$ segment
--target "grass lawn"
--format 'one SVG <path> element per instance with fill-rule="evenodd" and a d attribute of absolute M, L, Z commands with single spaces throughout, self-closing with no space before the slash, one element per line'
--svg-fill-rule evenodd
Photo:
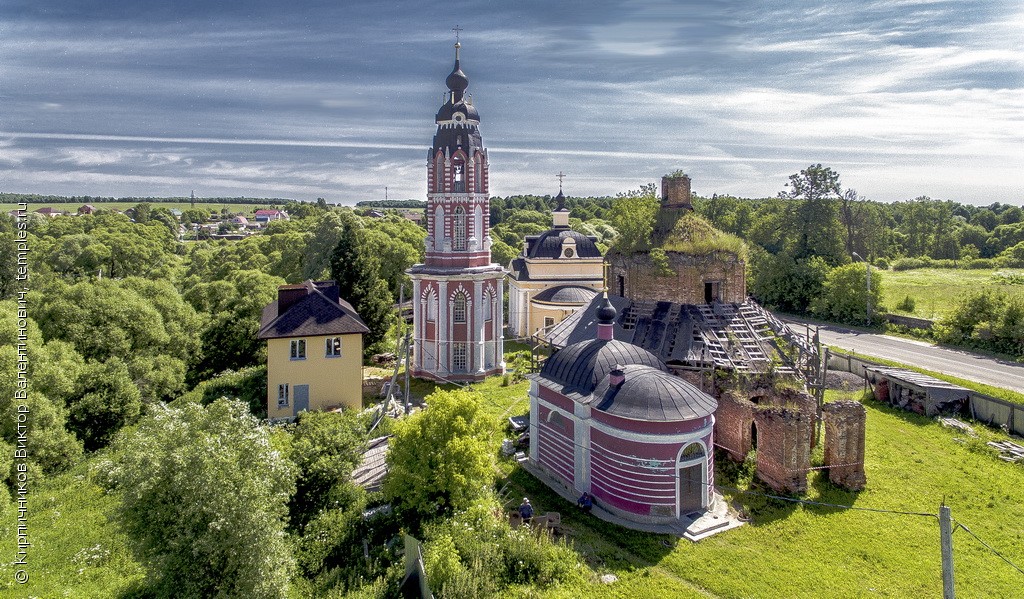
<path fill-rule="evenodd" d="M 1024 295 L 1024 285 L 1015 285 L 998 282 L 993 276 L 997 272 L 1021 274 L 1020 270 L 999 269 L 971 270 L 930 268 L 901 271 L 883 271 L 882 278 L 883 305 L 890 311 L 928 319 L 938 319 L 950 312 L 956 302 L 971 293 L 985 288 L 1000 289 L 1012 295 Z M 896 305 L 909 296 L 915 301 L 914 311 L 910 313 L 897 311 Z"/>
<path fill-rule="evenodd" d="M 88 479 L 88 461 L 66 473 L 48 480 L 30 481 L 28 535 L 31 543 L 25 568 L 30 576 L 26 585 L 14 582 L 12 561 L 16 556 L 16 525 L 17 511 L 14 503 L 7 502 L 0 523 L 5 576 L 0 581 L 0 597 L 41 597 L 106 598 L 122 596 L 137 588 L 144 576 L 144 570 L 127 549 L 127 539 L 106 517 L 116 501 Z"/>
<path fill-rule="evenodd" d="M 671 537 L 630 531 L 583 514 L 518 467 L 512 459 L 500 459 L 501 481 L 510 509 L 526 494 L 541 512 L 560 511 L 567 537 L 590 575 L 587 583 L 544 588 L 520 587 L 511 589 L 502 597 L 605 598 L 651 599 L 665 597 L 933 597 L 941 595 L 939 535 L 937 518 L 803 505 L 766 498 L 760 495 L 727 491 L 727 500 L 738 502 L 754 518 L 750 524 L 696 543 Z M 983 443 L 1006 436 L 978 426 L 979 440 L 945 428 L 930 420 L 867 400 L 867 489 L 852 494 L 830 486 L 823 471 L 812 471 L 806 499 L 859 507 L 935 514 L 943 501 L 952 508 L 952 516 L 1017 564 L 1024 563 L 1024 466 L 1001 462 Z M 144 572 L 126 548 L 126 539 L 106 517 L 113 500 L 87 479 L 87 462 L 67 474 L 32 485 L 30 532 L 33 541 L 29 586 L 18 586 L 8 576 L 0 585 L 0 597 L 114 597 L 132 594 Z M 960 529 L 954 536 L 956 587 L 961 597 L 1019 597 L 1024 578 Z M 528 411 L 528 382 L 504 384 L 504 377 L 493 377 L 471 387 L 483 397 L 486 410 L 498 420 L 495 436 L 505 436 L 504 418 Z M 4 562 L 14 558 L 16 512 L 8 502 L 2 519 Z M 720 485 L 758 491 L 722 459 L 716 479 Z M 602 574 L 615 574 L 619 581 L 606 585 L 597 581 Z M 413 393 L 428 393 L 432 385 L 418 382 Z M 845 396 L 829 391 L 830 401 Z"/>
<path fill-rule="evenodd" d="M 801 505 L 744 493 L 726 492 L 727 499 L 741 504 L 754 517 L 751 524 L 696 543 L 669 537 L 629 531 L 582 514 L 508 460 L 502 464 L 510 509 L 525 495 L 542 511 L 560 511 L 570 540 L 593 575 L 593 582 L 583 588 L 518 589 L 519 596 L 572 597 L 930 597 L 942 595 L 938 518 Z M 978 425 L 979 440 L 945 428 L 928 418 L 903 412 L 867 399 L 867 489 L 855 494 L 831 486 L 824 471 L 811 472 L 807 500 L 869 508 L 935 514 L 944 500 L 955 518 L 1020 566 L 1024 560 L 1024 466 L 1001 462 L 983 442 L 1007 437 Z M 1024 577 L 961 530 L 954 534 L 956 589 L 964 597 L 1016 597 L 1024 584 Z M 474 386 L 485 398 L 493 415 L 519 414 L 528 410 L 526 382 L 504 387 L 499 376 Z M 716 480 L 723 486 L 738 485 L 724 470 L 721 463 Z M 614 573 L 620 580 L 610 585 L 598 583 L 597 576 Z M 842 396 L 829 392 L 830 401 Z M 743 481 L 737 486 L 750 489 Z"/>

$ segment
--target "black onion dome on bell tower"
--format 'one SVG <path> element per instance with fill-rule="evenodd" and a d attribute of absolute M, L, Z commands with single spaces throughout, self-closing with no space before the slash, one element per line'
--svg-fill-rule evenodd
<path fill-rule="evenodd" d="M 453 70 L 446 79 L 446 85 L 453 94 L 452 99 L 453 103 L 457 103 L 462 102 L 465 90 L 468 88 L 469 82 L 468 78 L 461 69 L 460 64 L 459 51 L 461 44 L 457 41 L 455 45 L 456 52 L 456 56 Z"/>
<path fill-rule="evenodd" d="M 478 127 L 480 118 L 477 109 L 473 106 L 471 97 L 467 97 L 465 93 L 469 84 L 469 79 L 461 69 L 460 52 L 461 44 L 456 42 L 455 47 L 456 55 L 453 69 L 445 81 L 448 91 L 445 95 L 445 101 L 436 114 L 435 122 L 438 126 L 433 142 L 430 154 L 431 158 L 439 150 L 445 151 L 450 155 L 460 148 L 472 157 L 476 150 L 484 150 Z"/>

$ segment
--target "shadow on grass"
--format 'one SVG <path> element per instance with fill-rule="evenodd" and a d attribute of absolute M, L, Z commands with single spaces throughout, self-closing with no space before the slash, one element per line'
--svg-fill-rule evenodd
<path fill-rule="evenodd" d="M 866 393 L 859 400 L 869 412 L 873 411 L 893 416 L 900 419 L 909 424 L 921 427 L 934 424 L 934 419 L 914 412 L 895 407 L 880 401 L 875 400 L 872 395 Z"/>
<path fill-rule="evenodd" d="M 568 540 L 583 560 L 589 561 L 592 565 L 629 568 L 656 564 L 673 551 L 677 543 L 685 542 L 674 536 L 633 530 L 604 521 L 594 516 L 581 512 L 574 503 L 570 503 L 520 467 L 515 467 L 510 474 L 499 482 L 500 498 L 506 511 L 515 510 L 524 497 L 528 497 L 538 515 L 548 512 L 558 512 Z M 609 545 L 616 551 L 610 552 L 603 545 Z M 636 559 L 626 559 L 629 555 Z"/>
<path fill-rule="evenodd" d="M 145 580 L 141 580 L 135 582 L 127 587 L 118 595 L 118 599 L 154 599 L 156 596 L 155 592 L 150 588 Z"/>

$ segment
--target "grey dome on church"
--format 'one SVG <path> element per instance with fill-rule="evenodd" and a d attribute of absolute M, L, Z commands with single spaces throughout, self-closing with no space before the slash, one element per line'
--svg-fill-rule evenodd
<path fill-rule="evenodd" d="M 577 285 L 563 285 L 547 289 L 533 296 L 532 301 L 537 301 L 564 304 L 587 304 L 598 294 L 594 289 Z"/>
<path fill-rule="evenodd" d="M 563 254 L 563 244 L 567 239 L 571 239 L 575 242 L 574 249 L 575 256 L 582 258 L 598 258 L 602 255 L 596 244 L 596 239 L 567 228 L 556 227 L 536 236 L 527 236 L 528 247 L 527 256 L 531 258 L 560 258 Z"/>
<path fill-rule="evenodd" d="M 594 389 L 592 402 L 598 410 L 621 417 L 654 422 L 672 422 L 692 420 L 711 416 L 719 406 L 715 399 L 688 382 L 669 373 L 642 365 L 627 365 L 619 368 L 624 380 L 615 385 L 610 377 L 604 377 Z"/>
<path fill-rule="evenodd" d="M 642 365 L 661 372 L 667 372 L 667 366 L 656 356 L 647 350 L 631 344 L 613 340 L 592 339 L 571 345 L 557 352 L 545 362 L 540 374 L 544 377 L 562 384 L 567 392 L 590 394 L 599 382 L 606 378 L 610 372 L 620 365 Z"/>

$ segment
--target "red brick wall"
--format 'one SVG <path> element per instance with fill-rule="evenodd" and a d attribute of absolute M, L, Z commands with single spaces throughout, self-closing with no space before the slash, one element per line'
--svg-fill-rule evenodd
<path fill-rule="evenodd" d="M 776 491 L 788 493 L 804 493 L 807 487 L 807 472 L 810 466 L 810 438 L 813 433 L 813 418 L 802 412 L 785 408 L 769 407 L 758 407 L 754 412 L 754 420 L 757 432 L 757 461 L 755 473 L 757 477 Z"/>
<path fill-rule="evenodd" d="M 687 304 L 705 304 L 705 281 L 720 281 L 722 302 L 741 303 L 746 299 L 745 263 L 732 253 L 718 252 L 705 256 L 686 255 L 674 252 L 666 252 L 671 270 L 676 274 L 665 276 L 653 263 L 649 255 L 644 253 L 627 256 L 611 255 L 611 279 L 613 283 L 622 275 L 625 280 L 625 296 L 636 301 L 668 301 Z"/>
<path fill-rule="evenodd" d="M 829 480 L 835 484 L 850 490 L 862 490 L 867 482 L 864 466 L 866 423 L 866 410 L 859 402 L 846 400 L 826 404 L 823 408 L 823 418 L 825 433 L 825 445 L 824 449 L 825 465 L 829 467 Z"/>
<path fill-rule="evenodd" d="M 719 447 L 725 449 L 731 459 L 738 462 L 742 462 L 751 449 L 751 425 L 753 418 L 754 404 L 733 392 L 725 392 L 719 397 L 714 430 L 715 440 Z"/>

